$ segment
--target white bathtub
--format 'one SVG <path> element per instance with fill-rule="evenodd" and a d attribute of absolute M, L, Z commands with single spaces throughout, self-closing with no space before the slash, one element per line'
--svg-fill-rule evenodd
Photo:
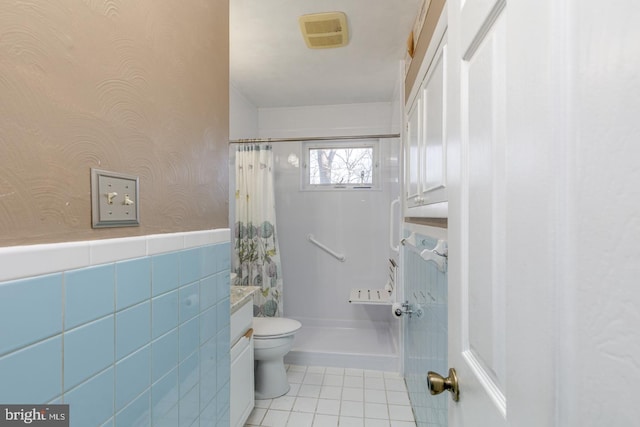
<path fill-rule="evenodd" d="M 400 371 L 400 355 L 399 348 L 396 338 L 398 334 L 399 322 L 347 321 L 335 321 L 324 319 L 295 318 L 304 325 L 296 334 L 292 350 L 285 357 L 285 363 L 290 364 L 313 366 L 323 366 L 365 369 L 369 370 Z"/>

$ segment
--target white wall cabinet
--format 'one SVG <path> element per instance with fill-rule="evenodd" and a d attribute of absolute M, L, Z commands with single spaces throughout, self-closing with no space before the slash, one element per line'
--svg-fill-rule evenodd
<path fill-rule="evenodd" d="M 405 141 L 405 215 L 417 217 L 432 216 L 439 217 L 446 216 L 447 189 L 446 184 L 446 68 L 447 64 L 446 57 L 447 51 L 446 36 L 442 31 L 440 42 L 435 44 L 437 47 L 428 51 L 421 67 L 423 77 L 421 82 L 416 82 L 417 90 L 413 90 L 407 105 Z"/>

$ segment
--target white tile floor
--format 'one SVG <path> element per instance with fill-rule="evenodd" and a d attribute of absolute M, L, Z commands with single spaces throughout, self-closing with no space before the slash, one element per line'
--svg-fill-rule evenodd
<path fill-rule="evenodd" d="M 416 426 L 403 378 L 397 373 L 357 369 L 288 365 L 287 374 L 291 387 L 289 393 L 278 398 L 266 400 L 256 400 L 255 406 L 245 426 L 298 427 L 410 427 Z"/>

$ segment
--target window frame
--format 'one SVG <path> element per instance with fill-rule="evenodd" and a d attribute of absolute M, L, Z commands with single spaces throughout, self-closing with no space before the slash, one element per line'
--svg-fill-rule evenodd
<path fill-rule="evenodd" d="M 381 167 L 380 144 L 378 139 L 362 139 L 360 140 L 350 140 L 346 141 L 342 140 L 312 141 L 302 143 L 302 156 L 303 161 L 300 169 L 301 173 L 301 191 L 372 191 L 381 190 Z M 311 184 L 311 167 L 310 169 L 311 150 L 318 149 L 349 149 L 352 148 L 372 148 L 372 163 L 371 184 L 364 185 L 353 183 L 349 184 Z"/>

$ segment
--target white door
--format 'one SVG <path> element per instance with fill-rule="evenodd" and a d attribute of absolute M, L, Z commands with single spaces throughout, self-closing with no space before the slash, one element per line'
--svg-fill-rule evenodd
<path fill-rule="evenodd" d="M 551 47 L 548 28 L 537 27 L 545 18 L 550 2 L 508 2 L 504 0 L 453 0 L 448 2 L 449 36 L 449 84 L 450 100 L 448 112 L 449 224 L 449 366 L 457 371 L 460 399 L 449 404 L 449 427 L 487 426 L 542 427 L 553 425 L 556 384 L 554 380 L 553 287 L 555 260 L 553 255 L 557 218 L 550 214 L 556 198 L 550 172 L 556 160 L 549 155 L 551 148 L 549 141 L 538 141 L 539 146 L 528 136 L 522 137 L 522 123 L 537 122 L 544 133 L 549 129 L 547 81 L 539 94 L 531 90 L 525 104 L 520 98 L 550 71 L 546 67 Z M 525 113 L 515 107 L 527 105 Z"/>

